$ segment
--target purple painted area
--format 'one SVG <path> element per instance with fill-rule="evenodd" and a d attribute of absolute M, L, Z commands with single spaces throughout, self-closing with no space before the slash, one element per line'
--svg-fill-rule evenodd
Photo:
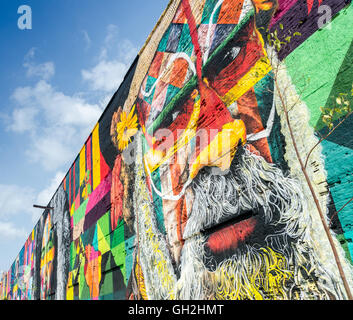
<path fill-rule="evenodd" d="M 101 198 L 99 202 L 86 214 L 83 228 L 84 232 L 91 227 L 91 226 L 96 224 L 98 219 L 99 219 L 109 210 L 111 202 L 110 201 L 110 192 L 109 192 L 102 198 Z"/>
<path fill-rule="evenodd" d="M 110 194 L 112 178 L 112 174 L 110 172 L 106 177 L 94 191 L 90 196 L 89 201 L 87 205 L 84 224 L 83 228 L 84 232 L 90 227 L 96 223 L 98 219 L 104 215 L 109 209 L 111 204 L 111 198 Z"/>
<path fill-rule="evenodd" d="M 270 24 L 270 28 L 278 22 L 288 11 L 298 0 L 279 0 L 278 3 L 278 7 L 272 19 Z"/>
<path fill-rule="evenodd" d="M 299 46 L 314 33 L 319 30 L 318 21 L 323 15 L 318 13 L 319 1 L 315 0 L 309 15 L 308 10 L 307 1 L 281 0 L 279 9 L 273 18 L 275 22 L 272 22 L 271 31 L 277 30 L 279 39 L 284 40 L 287 36 L 296 32 L 298 32 L 302 35 L 298 36 L 292 37 L 290 43 L 283 47 L 279 53 L 279 59 L 283 60 L 286 57 Z M 351 3 L 351 0 L 323 0 L 321 5 L 328 5 L 331 9 L 333 18 L 346 6 Z M 281 23 L 284 26 L 282 31 L 280 27 Z M 282 7 L 282 11 L 280 11 Z"/>
<path fill-rule="evenodd" d="M 110 192 L 112 180 L 112 175 L 110 172 L 101 183 L 97 187 L 92 193 L 89 197 L 89 200 L 86 209 L 86 215 L 93 209 L 98 202 L 100 202 L 103 197 L 109 192 Z"/>

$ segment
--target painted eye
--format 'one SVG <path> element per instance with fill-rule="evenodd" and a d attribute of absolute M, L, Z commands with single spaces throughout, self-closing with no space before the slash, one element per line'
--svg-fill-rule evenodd
<path fill-rule="evenodd" d="M 231 58 L 229 59 L 234 60 L 238 55 L 241 49 L 240 47 L 232 47 L 227 53 L 225 56 L 225 58 Z"/>
<path fill-rule="evenodd" d="M 172 116 L 173 122 L 175 120 L 180 113 L 180 110 L 177 111 L 172 114 Z"/>

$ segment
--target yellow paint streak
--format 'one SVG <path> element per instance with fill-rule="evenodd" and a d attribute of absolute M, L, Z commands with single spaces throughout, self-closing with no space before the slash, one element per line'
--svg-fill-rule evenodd
<path fill-rule="evenodd" d="M 68 300 L 74 300 L 74 287 L 71 285 L 69 284 L 72 284 L 73 273 L 71 272 L 69 272 L 67 289 L 66 298 Z"/>
<path fill-rule="evenodd" d="M 265 56 L 258 60 L 256 63 L 243 78 L 239 80 L 237 84 L 225 94 L 222 98 L 223 102 L 229 107 L 233 102 L 237 100 L 252 88 L 258 82 L 268 74 L 272 69 L 270 62 L 266 54 Z"/>
<path fill-rule="evenodd" d="M 98 251 L 100 251 L 102 255 L 109 251 L 110 251 L 110 247 L 108 243 L 101 230 L 101 229 L 97 223 L 97 227 L 98 245 Z"/>
<path fill-rule="evenodd" d="M 151 149 L 146 153 L 145 158 L 149 167 L 150 172 L 157 170 L 160 166 L 173 156 L 176 152 L 187 144 L 196 134 L 197 124 L 200 112 L 200 99 L 195 102 L 192 114 L 191 114 L 189 122 L 186 128 L 173 146 L 168 149 L 168 151 L 164 154 L 157 150 Z"/>
<path fill-rule="evenodd" d="M 141 209 L 141 211 L 144 216 L 144 225 L 149 227 L 144 231 L 148 242 L 151 249 L 151 255 L 150 259 L 153 259 L 153 264 L 155 268 L 153 271 L 160 280 L 161 284 L 165 289 L 168 294 L 169 299 L 175 299 L 174 292 L 173 294 L 175 284 L 172 276 L 169 272 L 166 258 L 162 250 L 161 250 L 158 236 L 155 235 L 152 229 L 152 221 L 150 215 L 150 211 L 147 204 L 144 204 Z M 135 181 L 139 181 L 139 188 L 144 198 L 145 203 L 149 201 L 145 183 L 142 178 L 142 170 L 139 170 L 137 180 Z"/>
<path fill-rule="evenodd" d="M 79 182 L 81 186 L 85 178 L 86 168 L 85 170 L 86 164 L 86 158 L 85 149 L 85 145 L 84 145 L 80 152 L 79 159 L 80 171 L 79 175 L 80 173 Z"/>
<path fill-rule="evenodd" d="M 41 268 L 45 265 L 49 263 L 49 262 L 53 260 L 54 256 L 54 247 L 52 247 L 45 255 L 41 261 Z"/>
<path fill-rule="evenodd" d="M 201 168 L 207 165 L 208 166 L 219 167 L 223 171 L 229 169 L 230 165 L 235 154 L 240 141 L 243 145 L 246 140 L 246 128 L 244 122 L 241 120 L 233 120 L 235 121 L 226 124 L 222 127 L 222 131 L 219 132 L 207 147 L 202 150 L 196 159 L 193 163 L 190 170 L 190 177 L 191 179 L 195 178 Z"/>
<path fill-rule="evenodd" d="M 287 262 L 285 257 L 269 248 L 262 248 L 261 259 L 261 267 L 257 269 L 247 268 L 243 277 L 248 281 L 244 281 L 238 276 L 236 276 L 233 270 L 236 268 L 237 261 L 229 260 L 222 264 L 211 276 L 215 286 L 215 292 L 214 299 L 241 300 L 247 299 L 260 300 L 275 300 L 282 299 L 284 300 L 288 298 L 285 289 L 285 285 L 287 281 L 293 278 L 293 273 L 287 270 Z"/>
<path fill-rule="evenodd" d="M 138 288 L 143 300 L 148 300 L 148 296 L 147 296 L 145 284 L 142 269 L 139 263 L 139 259 L 137 255 L 136 259 L 137 261 L 135 269 L 135 275 L 137 280 Z"/>
<path fill-rule="evenodd" d="M 92 165 L 93 185 L 93 190 L 99 185 L 101 181 L 100 170 L 100 155 L 99 134 L 99 124 L 98 122 L 92 133 Z"/>

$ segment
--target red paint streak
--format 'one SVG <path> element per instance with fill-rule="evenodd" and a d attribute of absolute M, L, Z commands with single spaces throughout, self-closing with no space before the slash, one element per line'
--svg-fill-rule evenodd
<path fill-rule="evenodd" d="M 90 136 L 86 144 L 86 159 L 87 171 L 89 171 L 89 177 L 88 182 L 92 187 L 92 166 L 91 162 L 92 156 L 92 136 Z"/>
<path fill-rule="evenodd" d="M 73 169 L 73 197 L 72 201 L 75 202 L 76 194 L 76 186 L 75 182 L 76 172 L 76 162 L 74 162 Z M 77 210 L 76 206 L 75 209 Z"/>
<path fill-rule="evenodd" d="M 245 220 L 238 223 L 224 228 L 212 234 L 209 238 L 208 242 L 208 246 L 213 252 L 218 253 L 226 250 L 233 249 L 237 248 L 239 243 L 245 240 L 249 235 L 253 233 L 256 225 L 256 218 L 251 218 L 246 220 Z"/>
<path fill-rule="evenodd" d="M 111 219 L 111 229 L 112 231 L 116 229 L 118 224 L 119 219 L 123 216 L 123 205 L 124 187 L 120 180 L 121 168 L 121 154 L 119 154 L 116 159 L 112 173 L 111 197 L 111 204 L 112 204 L 110 217 Z"/>
<path fill-rule="evenodd" d="M 196 57 L 196 70 L 199 82 L 201 82 L 202 78 L 202 54 L 198 38 L 198 33 L 194 16 L 193 16 L 189 1 L 190 0 L 182 0 L 183 9 L 187 19 L 189 27 L 191 39 L 194 46 Z"/>
<path fill-rule="evenodd" d="M 101 182 L 111 171 L 105 160 L 103 155 L 101 151 L 100 154 L 100 168 Z"/>
<path fill-rule="evenodd" d="M 307 0 L 308 9 L 308 13 L 309 15 L 311 11 L 315 0 Z M 320 6 L 323 0 L 318 0 L 319 4 L 319 6 Z"/>
<path fill-rule="evenodd" d="M 71 196 L 71 189 L 72 185 L 71 187 L 72 181 L 71 177 L 72 175 L 72 170 L 70 167 L 69 176 L 69 206 L 71 210 L 72 201 Z"/>

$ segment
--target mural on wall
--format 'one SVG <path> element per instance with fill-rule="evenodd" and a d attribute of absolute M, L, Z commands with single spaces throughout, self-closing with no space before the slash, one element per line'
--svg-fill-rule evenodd
<path fill-rule="evenodd" d="M 315 15 L 320 4 L 330 5 L 332 1 L 194 0 L 174 1 L 173 13 L 167 20 L 151 57 L 138 56 L 56 192 L 42 216 L 9 272 L 1 280 L 0 295 L 9 299 L 336 299 L 346 298 L 346 293 L 324 236 L 320 232 L 320 222 L 294 159 L 288 131 L 275 88 L 271 51 L 267 41 L 268 30 L 281 30 L 279 36 L 284 38 L 288 30 L 300 32 L 300 36 L 277 55 L 280 60 L 286 59 L 319 28 L 307 19 L 301 25 L 297 21 Z M 314 132 L 308 121 L 306 102 L 300 101 L 295 110 L 298 119 L 294 126 L 298 135 L 305 134 L 307 142 L 316 142 Z M 277 74 L 292 99 L 296 98 L 296 84 L 290 76 L 290 69 Z M 325 180 L 325 165 L 319 151 L 313 155 L 318 164 L 311 174 Z M 334 200 L 329 191 L 320 193 L 320 201 L 326 206 Z M 349 1 L 334 1 L 333 14 L 347 7 Z M 349 261 L 345 260 L 344 265 L 352 282 Z M 335 224 L 340 227 L 340 220 L 336 216 Z M 345 259 L 343 248 L 339 253 Z"/>

